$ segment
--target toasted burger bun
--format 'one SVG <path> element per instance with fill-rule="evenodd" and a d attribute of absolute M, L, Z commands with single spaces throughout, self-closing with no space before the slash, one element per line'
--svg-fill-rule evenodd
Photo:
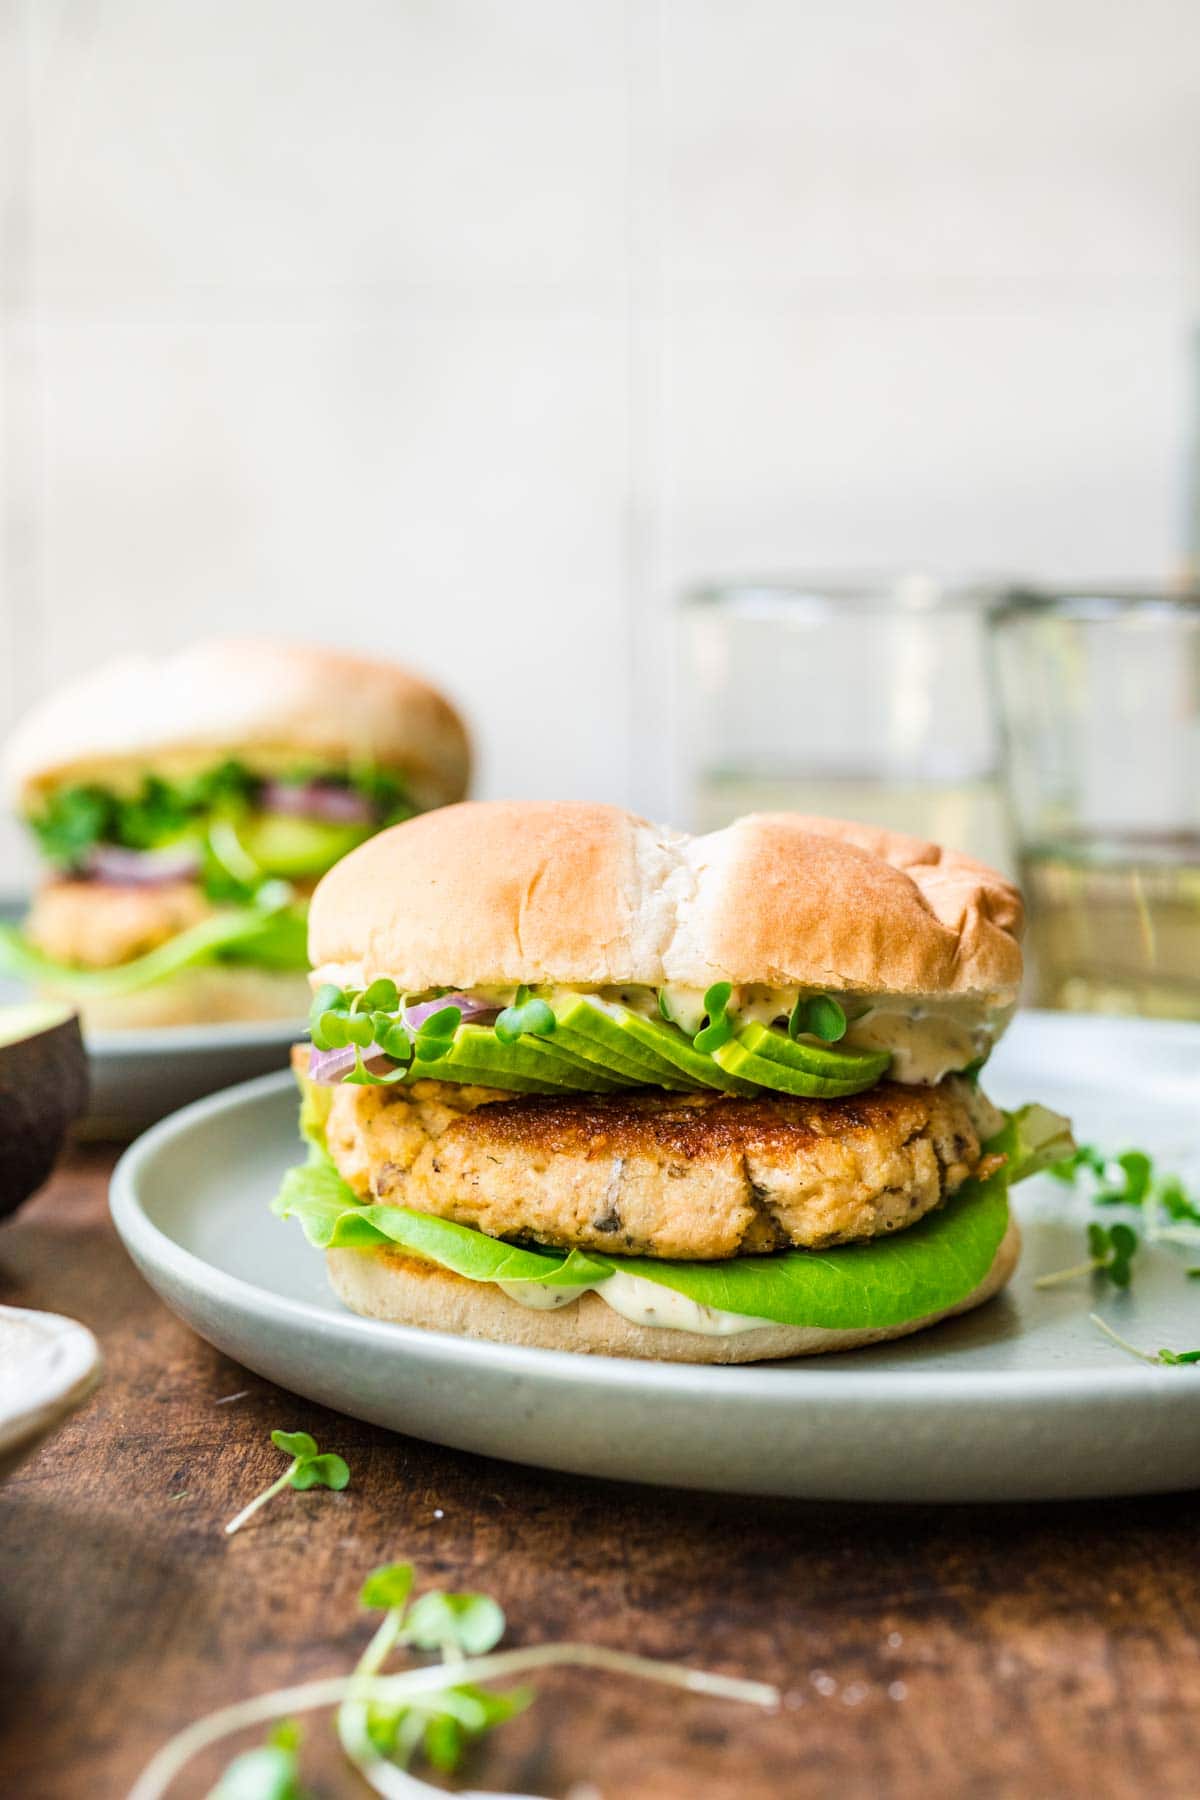
<path fill-rule="evenodd" d="M 672 832 L 613 806 L 561 803 L 476 803 L 456 806 L 394 826 L 354 851 L 321 880 L 311 907 L 309 949 L 317 980 L 359 987 L 384 974 L 412 993 L 445 984 L 464 988 L 544 983 L 585 986 L 677 984 L 701 990 L 717 980 L 838 992 L 969 998 L 994 1006 L 1014 1002 L 1021 975 L 1022 900 L 1013 884 L 980 862 L 921 840 L 857 824 L 793 814 L 753 814 L 703 838 Z"/>
<path fill-rule="evenodd" d="M 257 1021 L 303 1021 L 310 1001 L 306 977 L 298 971 L 277 971 L 245 965 L 229 966 L 214 964 L 186 970 L 124 995 L 98 995 L 89 991 L 85 983 L 73 989 L 69 981 L 39 984 L 39 991 L 49 998 L 66 1000 L 80 1012 L 86 1029 L 97 1031 Z"/>
<path fill-rule="evenodd" d="M 893 1328 L 845 1331 L 772 1325 L 722 1337 L 632 1324 L 615 1311 L 597 1293 L 585 1293 L 577 1303 L 555 1311 L 530 1310 L 510 1298 L 495 1284 L 473 1282 L 435 1265 L 386 1249 L 332 1249 L 325 1252 L 331 1283 L 340 1300 L 355 1312 L 371 1318 L 507 1344 L 652 1360 L 714 1364 L 733 1364 L 830 1353 L 863 1347 L 908 1335 L 976 1307 L 995 1295 L 1011 1276 L 1019 1256 L 1020 1238 L 1016 1220 L 1011 1220 L 989 1272 L 977 1288 L 957 1305 Z"/>
<path fill-rule="evenodd" d="M 469 782 L 470 748 L 464 723 L 445 697 L 424 681 L 396 665 L 285 640 L 210 640 L 160 658 L 133 656 L 113 661 L 58 690 L 23 721 L 9 742 L 3 765 L 4 783 L 19 810 L 29 810 L 43 792 L 65 783 L 92 782 L 119 790 L 138 784 L 145 772 L 183 777 L 229 755 L 268 776 L 307 758 L 339 764 L 367 763 L 403 775 L 418 806 L 436 807 L 461 798 Z"/>

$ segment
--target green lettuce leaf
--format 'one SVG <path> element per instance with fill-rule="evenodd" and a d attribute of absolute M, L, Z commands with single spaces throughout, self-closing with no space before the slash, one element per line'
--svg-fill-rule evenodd
<path fill-rule="evenodd" d="M 192 967 L 216 961 L 234 961 L 279 969 L 307 970 L 305 914 L 301 908 L 288 906 L 271 908 L 241 907 L 221 910 L 137 959 L 105 969 L 88 969 L 58 962 L 44 955 L 15 927 L 0 924 L 0 971 L 42 985 L 87 996 L 117 996 L 133 992 Z"/>
<path fill-rule="evenodd" d="M 1037 1103 L 1031 1103 L 1005 1115 L 1005 1127 L 987 1144 L 988 1151 L 1005 1154 L 1007 1179 L 1010 1186 L 1048 1168 L 1073 1154 L 1076 1148 L 1070 1120 Z"/>
<path fill-rule="evenodd" d="M 541 1285 L 588 1285 L 606 1279 L 612 1271 L 611 1263 L 577 1251 L 550 1254 L 526 1250 L 459 1224 L 392 1206 L 360 1203 L 338 1173 L 327 1153 L 314 1145 L 307 1165 L 289 1172 L 271 1208 L 281 1217 L 298 1219 L 310 1243 L 319 1248 L 369 1248 L 390 1244 L 476 1282 L 525 1281 Z"/>
<path fill-rule="evenodd" d="M 296 1217 L 314 1246 L 368 1249 L 390 1244 L 472 1280 L 599 1286 L 617 1270 L 649 1280 L 715 1309 L 790 1325 L 845 1329 L 887 1328 L 953 1306 L 977 1287 L 989 1270 L 1008 1225 L 1007 1186 L 1003 1168 L 984 1181 L 968 1181 L 949 1204 L 895 1237 L 821 1251 L 794 1251 L 705 1263 L 525 1250 L 488 1237 L 474 1229 L 403 1208 L 359 1203 L 318 1143 L 313 1145 L 308 1165 L 289 1174 L 272 1208 L 280 1217 Z"/>

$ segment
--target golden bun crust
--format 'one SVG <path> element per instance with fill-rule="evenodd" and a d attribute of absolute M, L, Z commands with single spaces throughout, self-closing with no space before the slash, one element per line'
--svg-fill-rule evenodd
<path fill-rule="evenodd" d="M 1012 883 L 982 864 L 924 841 L 852 823 L 788 814 L 752 814 L 706 837 L 690 838 L 613 807 L 585 803 L 465 803 L 394 826 L 354 851 L 323 878 L 311 903 L 309 948 L 316 979 L 361 985 L 383 974 L 411 993 L 442 985 L 466 988 L 543 983 L 584 986 L 676 984 L 701 990 L 717 980 L 876 994 L 971 997 L 989 1005 L 1013 1002 L 1021 977 L 1022 900 Z"/>
<path fill-rule="evenodd" d="M 631 1324 L 596 1294 L 586 1292 L 577 1303 L 552 1312 L 527 1309 L 492 1284 L 472 1282 L 451 1272 L 388 1249 L 333 1249 L 325 1252 L 331 1284 L 344 1305 L 366 1317 L 507 1344 L 648 1360 L 713 1364 L 734 1364 L 840 1352 L 901 1338 L 980 1305 L 997 1293 L 1012 1275 L 1020 1254 L 1020 1233 L 1012 1219 L 989 1272 L 976 1289 L 955 1306 L 891 1329 L 844 1331 L 772 1325 L 722 1337 Z"/>
<path fill-rule="evenodd" d="M 329 759 L 333 764 L 363 762 L 403 774 L 418 805 L 430 808 L 460 799 L 469 784 L 470 746 L 464 723 L 446 698 L 422 679 L 398 666 L 336 650 L 283 640 L 245 638 L 206 641 L 164 656 L 131 656 L 114 660 L 57 690 L 23 720 L 5 747 L 3 782 L 19 810 L 28 810 L 44 792 L 65 783 L 92 782 L 119 788 L 137 783 L 145 772 L 183 776 L 226 756 L 236 756 L 264 775 L 283 770 L 300 758 Z"/>
<path fill-rule="evenodd" d="M 73 990 L 68 981 L 40 987 L 45 997 L 66 1000 L 78 1010 L 86 1029 L 93 1031 L 121 1030 L 246 1022 L 304 1021 L 310 1002 L 307 980 L 299 971 L 277 971 L 244 966 L 207 965 L 184 971 L 127 994 L 104 996 L 89 993 L 85 983 Z"/>

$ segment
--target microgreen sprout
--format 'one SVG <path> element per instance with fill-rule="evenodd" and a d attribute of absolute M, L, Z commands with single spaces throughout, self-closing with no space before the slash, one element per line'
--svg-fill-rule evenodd
<path fill-rule="evenodd" d="M 438 1791 L 406 1772 L 418 1752 L 438 1771 L 453 1772 L 474 1740 L 525 1708 L 534 1696 L 524 1686 L 499 1694 L 480 1684 L 553 1667 L 578 1667 L 645 1678 L 693 1694 L 775 1709 L 781 1701 L 777 1687 L 636 1656 L 602 1646 L 568 1643 L 496 1650 L 505 1623 L 502 1609 L 486 1595 L 430 1592 L 408 1605 L 414 1579 L 411 1565 L 398 1563 L 375 1570 L 359 1594 L 362 1604 L 385 1615 L 351 1676 L 322 1679 L 236 1703 L 191 1724 L 163 1746 L 135 1782 L 128 1800 L 161 1800 L 192 1757 L 233 1733 L 302 1712 L 336 1706 L 338 1733 L 344 1752 L 375 1793 L 403 1800 L 436 1800 Z M 301 1800 L 293 1772 L 291 1787 L 218 1788 L 219 1800 Z M 384 1673 L 388 1656 L 399 1646 L 441 1652 L 442 1661 Z M 272 1746 L 294 1752 L 297 1739 L 293 1728 Z M 471 1800 L 501 1800 L 500 1795 L 474 1794 Z"/>
<path fill-rule="evenodd" d="M 693 1039 L 694 1047 L 704 1053 L 711 1053 L 729 1041 L 734 1033 L 734 1023 L 729 1014 L 729 1003 L 732 996 L 732 986 L 727 980 L 711 985 L 704 994 L 704 1005 L 707 1021 Z"/>
<path fill-rule="evenodd" d="M 298 1754 L 302 1735 L 293 1720 L 284 1719 L 271 1731 L 265 1744 L 240 1755 L 229 1765 L 208 1800 L 307 1800 L 307 1792 L 300 1783 Z"/>
<path fill-rule="evenodd" d="M 462 1010 L 458 1005 L 448 1004 L 430 1015 L 417 1030 L 414 1040 L 414 1054 L 418 1059 L 429 1061 L 440 1059 L 447 1053 L 451 1046 L 462 1018 Z"/>
<path fill-rule="evenodd" d="M 1093 1197 L 1096 1204 L 1107 1205 L 1142 1205 L 1150 1189 L 1153 1170 L 1152 1159 L 1145 1153 L 1137 1149 L 1120 1153 L 1114 1160 L 1114 1164 L 1121 1172 L 1123 1179 L 1112 1178 L 1112 1185 L 1104 1185 Z"/>
<path fill-rule="evenodd" d="M 347 1699 L 338 1712 L 338 1734 L 344 1750 L 372 1786 L 385 1758 L 404 1768 L 419 1748 L 432 1766 L 445 1774 L 455 1771 L 471 1742 L 528 1705 L 534 1696 L 525 1688 L 499 1696 L 479 1687 L 448 1683 L 445 1690 L 424 1700 L 391 1708 Z M 355 1673 L 364 1680 L 377 1674 L 396 1645 L 440 1653 L 447 1665 L 485 1654 L 497 1646 L 506 1628 L 503 1610 L 488 1595 L 429 1591 L 408 1606 L 414 1574 L 410 1564 L 391 1564 L 372 1573 L 360 1593 L 361 1605 L 387 1610 Z"/>
<path fill-rule="evenodd" d="M 543 998 L 531 997 L 527 985 L 518 986 L 513 1002 L 499 1013 L 494 1024 L 495 1035 L 505 1045 L 516 1044 L 525 1033 L 540 1036 L 550 1035 L 556 1028 L 557 1020 L 552 1008 Z"/>
<path fill-rule="evenodd" d="M 1080 1145 L 1071 1156 L 1052 1164 L 1048 1172 L 1072 1185 L 1085 1170 L 1096 1180 L 1092 1200 L 1099 1205 L 1127 1205 L 1141 1207 L 1147 1217 L 1147 1236 L 1151 1241 L 1164 1240 L 1191 1243 L 1200 1242 L 1200 1201 L 1190 1196 L 1178 1174 L 1156 1174 L 1153 1158 L 1143 1150 L 1131 1149 L 1111 1158 L 1093 1145 Z M 1165 1215 L 1170 1224 L 1160 1224 L 1160 1215 Z"/>
<path fill-rule="evenodd" d="M 1097 1274 L 1105 1277 L 1117 1287 L 1126 1289 L 1131 1283 L 1131 1263 L 1139 1242 L 1136 1232 L 1126 1224 L 1116 1223 L 1110 1229 L 1092 1221 L 1087 1227 L 1087 1241 L 1090 1254 L 1087 1261 L 1038 1277 L 1033 1285 L 1040 1289 L 1052 1287 L 1089 1274 Z"/>
<path fill-rule="evenodd" d="M 1093 1145 L 1083 1144 L 1077 1146 L 1071 1154 L 1049 1165 L 1047 1172 L 1055 1178 L 1065 1183 L 1074 1185 L 1081 1169 L 1088 1169 L 1102 1179 L 1107 1167 L 1107 1160 Z"/>
<path fill-rule="evenodd" d="M 272 1444 L 291 1458 L 289 1465 L 280 1476 L 241 1510 L 225 1527 L 225 1535 L 232 1535 L 254 1514 L 287 1486 L 304 1491 L 320 1485 L 339 1492 L 349 1484 L 350 1472 L 345 1461 L 336 1453 L 321 1453 L 315 1440 L 308 1433 L 273 1430 L 270 1435 Z"/>
<path fill-rule="evenodd" d="M 837 1042 L 846 1034 L 847 1022 L 843 1008 L 833 997 L 825 995 L 799 997 L 788 1021 L 788 1034 L 793 1040 L 802 1034 L 814 1035 L 825 1042 Z"/>
<path fill-rule="evenodd" d="M 1091 1322 L 1124 1350 L 1148 1364 L 1170 1366 L 1200 1364 L 1200 1349 L 1180 1352 L 1164 1348 L 1152 1353 L 1139 1348 L 1120 1335 L 1098 1314 L 1093 1313 L 1089 1315 Z"/>

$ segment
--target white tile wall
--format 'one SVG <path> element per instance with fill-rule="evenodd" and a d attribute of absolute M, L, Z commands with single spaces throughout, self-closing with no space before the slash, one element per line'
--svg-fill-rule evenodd
<path fill-rule="evenodd" d="M 683 582 L 734 570 L 915 562 L 1060 574 L 1162 575 L 1180 554 L 1191 331 L 1200 299 L 1200 14 L 1192 0 L 1098 10 L 1091 0 L 852 0 L 821 8 L 779 0 L 394 0 L 215 0 L 0 0 L 0 723 L 59 677 L 126 641 L 164 644 L 243 621 L 405 655 L 448 683 L 479 721 L 486 793 L 609 795 L 651 808 L 664 804 L 669 598 Z M 0 838 L 0 871 L 15 869 L 12 837 Z"/>

